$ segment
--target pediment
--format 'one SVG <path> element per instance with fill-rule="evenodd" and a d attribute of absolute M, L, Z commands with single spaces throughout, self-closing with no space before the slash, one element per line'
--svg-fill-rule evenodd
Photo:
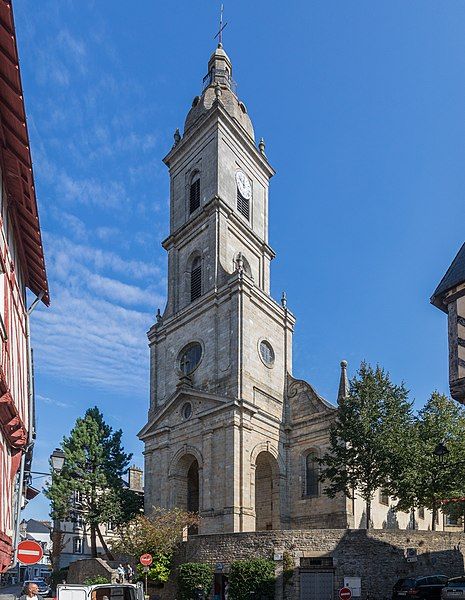
<path fill-rule="evenodd" d="M 287 374 L 287 398 L 290 409 L 292 421 L 301 417 L 307 417 L 332 412 L 338 409 L 331 404 L 317 393 L 311 384 L 303 380 L 298 380 Z"/>
<path fill-rule="evenodd" d="M 181 413 L 182 408 L 187 402 L 191 403 L 193 412 L 189 420 L 193 420 L 206 415 L 215 410 L 222 408 L 226 405 L 231 403 L 232 399 L 227 397 L 223 397 L 190 387 L 186 386 L 180 386 L 174 393 L 159 409 L 138 434 L 139 439 L 143 440 L 165 427 L 172 428 L 184 422 Z"/>

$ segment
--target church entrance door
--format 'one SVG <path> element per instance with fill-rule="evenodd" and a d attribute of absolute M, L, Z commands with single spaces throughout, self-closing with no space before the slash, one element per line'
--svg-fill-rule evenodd
<path fill-rule="evenodd" d="M 280 529 L 279 482 L 279 470 L 277 462 L 274 456 L 266 450 L 258 454 L 255 467 L 255 507 L 256 523 L 255 527 L 256 531 L 276 529 Z"/>

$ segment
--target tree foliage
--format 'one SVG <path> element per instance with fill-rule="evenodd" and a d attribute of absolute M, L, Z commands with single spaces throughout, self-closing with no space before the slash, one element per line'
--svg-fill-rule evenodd
<path fill-rule="evenodd" d="M 205 563 L 185 563 L 180 565 L 178 573 L 178 586 L 179 596 L 181 600 L 196 600 L 198 597 L 197 593 L 200 591 L 203 595 L 203 597 L 208 598 L 213 585 L 213 579 L 214 571 L 212 565 Z"/>
<path fill-rule="evenodd" d="M 60 472 L 52 472 L 52 480 L 45 493 L 51 502 L 51 515 L 53 519 L 74 521 L 81 515 L 90 528 L 92 555 L 96 557 L 96 536 L 98 535 L 104 548 L 106 547 L 98 525 L 107 522 L 122 523 L 133 515 L 136 506 L 140 505 L 140 499 L 135 498 L 136 494 L 125 489 L 122 477 L 127 473 L 131 454 L 125 453 L 121 442 L 122 430 L 114 431 L 105 422 L 102 414 L 96 406 L 87 410 L 83 418 L 78 418 L 69 436 L 63 438 L 62 447 L 65 457 L 64 466 Z M 76 494 L 79 494 L 79 502 L 76 502 Z"/>
<path fill-rule="evenodd" d="M 351 499 L 356 491 L 365 500 L 367 528 L 371 526 L 371 503 L 377 489 L 385 487 L 388 482 L 399 455 L 405 447 L 409 430 L 412 422 L 412 406 L 408 399 L 408 391 L 403 384 L 399 385 L 392 383 L 388 373 L 378 366 L 374 368 L 363 361 L 358 372 L 351 381 L 348 396 L 340 400 L 337 416 L 330 430 L 330 442 L 328 450 L 319 462 L 321 466 L 320 479 L 326 483 L 324 493 L 332 498 L 342 492 Z"/>
<path fill-rule="evenodd" d="M 413 507 L 426 507 L 432 511 L 431 529 L 436 529 L 436 517 L 442 501 L 451 498 L 465 496 L 465 410 L 445 395 L 434 392 L 425 405 L 419 412 L 409 432 L 407 451 L 397 465 L 397 470 L 391 478 L 391 493 L 398 498 L 397 510 L 406 510 Z M 438 457 L 434 452 L 439 442 L 445 443 L 449 452 L 446 457 Z"/>
<path fill-rule="evenodd" d="M 127 556 L 138 561 L 142 554 L 149 553 L 153 556 L 153 563 L 148 573 L 148 578 L 155 583 L 162 583 L 168 580 L 170 569 L 171 555 L 182 540 L 184 531 L 190 526 L 198 524 L 199 520 L 198 515 L 175 508 L 171 510 L 156 509 L 148 516 L 140 514 L 127 523 L 118 528 L 115 539 L 112 544 L 112 550 L 116 553 Z"/>
<path fill-rule="evenodd" d="M 261 559 L 244 560 L 236 561 L 231 563 L 229 575 L 229 598 L 232 600 L 249 600 L 252 595 L 256 598 L 262 600 L 272 600 L 275 595 L 275 566 L 273 560 Z"/>

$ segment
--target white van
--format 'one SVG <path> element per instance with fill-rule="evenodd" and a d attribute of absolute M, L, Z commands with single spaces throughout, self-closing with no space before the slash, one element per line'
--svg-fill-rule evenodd
<path fill-rule="evenodd" d="M 57 586 L 56 600 L 144 600 L 144 591 L 141 583 L 133 584 L 98 584 L 94 585 L 66 584 L 61 584 Z"/>

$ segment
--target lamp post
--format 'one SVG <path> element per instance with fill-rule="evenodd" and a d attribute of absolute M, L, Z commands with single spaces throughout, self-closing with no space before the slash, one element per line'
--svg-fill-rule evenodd
<path fill-rule="evenodd" d="M 438 464 L 439 468 L 441 471 L 444 466 L 446 456 L 449 454 L 449 451 L 445 444 L 442 441 L 437 444 L 432 453 Z M 436 523 L 438 512 L 436 493 L 437 489 L 437 473 L 433 471 L 433 504 L 432 527 L 432 531 L 436 530 Z"/>
<path fill-rule="evenodd" d="M 62 548 L 62 537 L 60 523 L 59 519 L 54 519 L 53 524 L 51 558 L 51 566 L 54 571 L 59 568 L 59 559 Z M 65 452 L 60 448 L 55 448 L 50 457 L 50 461 L 52 474 L 55 473 L 60 473 L 63 468 L 65 460 Z"/>

